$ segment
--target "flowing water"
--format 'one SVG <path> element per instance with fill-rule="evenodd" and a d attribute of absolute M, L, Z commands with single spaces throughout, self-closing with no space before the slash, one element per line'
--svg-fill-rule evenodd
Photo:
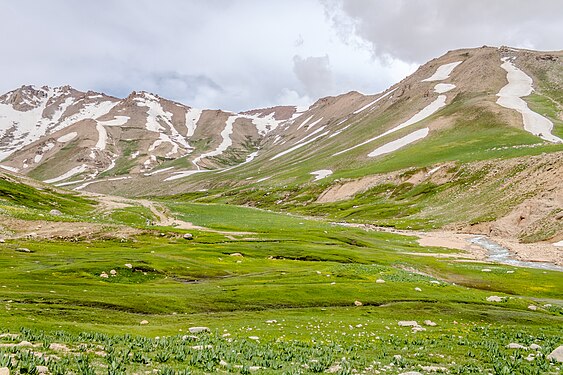
<path fill-rule="evenodd" d="M 548 270 L 558 271 L 563 272 L 563 267 L 548 263 L 536 262 L 522 261 L 512 258 L 508 249 L 484 236 L 479 236 L 471 239 L 470 241 L 488 251 L 489 253 L 488 261 L 501 263 L 521 267 L 525 267 Z"/>

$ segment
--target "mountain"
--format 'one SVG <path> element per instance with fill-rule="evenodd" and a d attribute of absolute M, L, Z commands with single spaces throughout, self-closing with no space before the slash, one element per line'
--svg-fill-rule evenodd
<path fill-rule="evenodd" d="M 365 95 L 355 92 L 320 99 L 307 109 L 287 106 L 236 113 L 196 109 L 144 92 L 133 92 L 124 100 L 92 92 L 83 93 L 69 87 L 36 89 L 27 85 L 0 97 L 0 149 L 3 167 L 51 183 L 75 189 L 132 196 L 183 194 L 192 192 L 192 199 L 220 201 L 314 214 L 332 215 L 338 219 L 374 222 L 383 225 L 411 227 L 449 226 L 484 232 L 497 231 L 531 241 L 563 236 L 561 189 L 557 189 L 557 176 L 563 175 L 563 51 L 543 52 L 509 48 L 484 47 L 451 51 L 421 66 L 415 73 L 377 95 Z"/>

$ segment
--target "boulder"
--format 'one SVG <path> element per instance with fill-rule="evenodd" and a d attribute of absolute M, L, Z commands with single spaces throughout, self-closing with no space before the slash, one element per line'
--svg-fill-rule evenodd
<path fill-rule="evenodd" d="M 563 345 L 561 345 L 554 350 L 546 357 L 550 360 L 559 362 L 563 362 Z"/>
<path fill-rule="evenodd" d="M 363 303 L 357 300 L 355 302 L 354 300 L 354 305 L 357 306 L 362 306 L 363 304 Z"/>
<path fill-rule="evenodd" d="M 193 239 L 193 235 L 190 233 L 185 233 L 183 236 L 183 238 L 187 240 L 191 240 Z"/>
<path fill-rule="evenodd" d="M 399 321 L 398 324 L 399 326 L 406 327 L 416 327 L 420 325 L 415 321 Z"/>
<path fill-rule="evenodd" d="M 150 323 L 146 320 L 142 320 L 140 323 L 140 325 L 146 325 Z"/>
<path fill-rule="evenodd" d="M 533 343 L 535 344 L 531 344 L 529 347 L 530 349 L 535 350 L 540 350 L 541 348 L 541 346 L 537 344 Z"/>
<path fill-rule="evenodd" d="M 501 302 L 503 301 L 503 297 L 496 296 L 492 295 L 494 296 L 490 296 L 485 299 L 489 302 Z"/>
<path fill-rule="evenodd" d="M 385 280 L 381 279 L 377 279 L 376 282 L 377 283 L 385 283 Z"/>
<path fill-rule="evenodd" d="M 430 326 L 435 326 L 438 325 L 434 322 L 430 320 L 425 320 L 424 323 L 425 325 Z"/>
<path fill-rule="evenodd" d="M 520 344 L 516 343 L 509 343 L 506 347 L 506 348 L 511 349 L 526 349 L 528 348 Z"/>
<path fill-rule="evenodd" d="M 36 369 L 38 374 L 45 374 L 49 373 L 49 370 L 47 366 L 39 365 L 35 367 L 37 368 Z"/>
<path fill-rule="evenodd" d="M 7 367 L 1 367 L 0 370 L 0 375 L 10 375 L 10 369 Z"/>
<path fill-rule="evenodd" d="M 195 333 L 210 332 L 210 329 L 207 327 L 203 327 L 204 326 L 200 327 L 191 327 L 189 328 L 189 332 L 195 334 Z"/>
<path fill-rule="evenodd" d="M 49 214 L 53 216 L 61 216 L 62 214 L 62 212 L 56 209 L 53 209 L 49 211 Z"/>

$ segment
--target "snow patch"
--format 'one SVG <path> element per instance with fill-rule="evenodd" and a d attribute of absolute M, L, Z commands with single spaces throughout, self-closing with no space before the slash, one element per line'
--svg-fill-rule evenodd
<path fill-rule="evenodd" d="M 369 157 L 374 157 L 393 152 L 414 142 L 421 139 L 425 138 L 429 133 L 429 128 L 424 128 L 419 130 L 418 130 L 411 133 L 394 141 L 388 143 L 376 149 L 367 155 Z"/>
<path fill-rule="evenodd" d="M 446 95 L 440 95 L 434 101 L 420 111 L 405 122 L 379 135 L 369 139 L 356 145 L 344 150 L 338 152 L 332 155 L 336 156 L 362 146 L 380 138 L 390 134 L 421 121 L 427 118 L 446 105 L 445 103 L 446 99 Z"/>
<path fill-rule="evenodd" d="M 192 161 L 199 169 L 198 162 L 205 158 L 210 157 L 216 156 L 222 154 L 226 149 L 232 145 L 232 140 L 230 137 L 233 131 L 233 127 L 234 123 L 240 116 L 234 115 L 227 118 L 226 125 L 223 131 L 221 132 L 222 140 L 221 144 L 214 150 L 210 152 L 202 154 L 196 158 Z"/>
<path fill-rule="evenodd" d="M 306 125 L 314 116 L 315 115 L 311 115 L 310 117 L 306 119 L 298 126 L 297 130 L 298 130 L 302 127 Z"/>
<path fill-rule="evenodd" d="M 357 114 L 372 106 L 389 95 L 394 92 L 397 88 L 394 89 L 382 95 L 376 99 L 364 106 L 357 110 L 353 112 L 353 114 Z"/>
<path fill-rule="evenodd" d="M 531 110 L 525 101 L 521 98 L 529 95 L 533 92 L 532 84 L 533 82 L 531 78 L 518 68 L 507 58 L 502 58 L 503 63 L 501 66 L 507 73 L 508 84 L 501 89 L 498 94 L 497 104 L 506 108 L 515 110 L 522 114 L 524 127 L 526 131 L 547 141 L 555 143 L 563 143 L 563 139 L 553 135 L 551 132 L 553 128 L 553 124 L 550 120 Z"/>
<path fill-rule="evenodd" d="M 174 166 L 173 166 L 165 168 L 161 169 L 160 169 L 156 171 L 148 173 L 144 173 L 144 176 L 150 176 L 165 172 L 170 170 L 174 168 Z"/>
<path fill-rule="evenodd" d="M 445 93 L 450 91 L 456 87 L 457 86 L 453 84 L 443 83 L 438 83 L 440 84 L 436 84 L 434 88 L 434 92 L 441 94 Z"/>
<path fill-rule="evenodd" d="M 308 131 L 308 130 L 316 125 L 323 120 L 323 117 L 321 117 L 321 118 L 315 121 L 306 127 L 306 131 Z"/>
<path fill-rule="evenodd" d="M 96 124 L 96 129 L 98 132 L 98 140 L 95 146 L 96 149 L 101 150 L 105 150 L 107 143 L 108 136 L 105 127 L 99 123 Z"/>
<path fill-rule="evenodd" d="M 45 180 L 42 182 L 49 183 L 53 183 L 61 181 L 69 178 L 75 175 L 83 172 L 87 170 L 87 165 L 85 164 L 81 164 L 83 165 L 77 166 L 75 167 L 70 170 L 62 175 L 59 176 L 51 179 Z"/>
<path fill-rule="evenodd" d="M 0 165 L 0 168 L 2 168 L 11 172 L 18 173 L 19 171 L 19 169 L 18 168 L 2 165 Z"/>
<path fill-rule="evenodd" d="M 314 181 L 317 181 L 327 177 L 333 174 L 332 170 L 324 169 L 316 171 L 310 173 L 310 174 L 315 176 Z"/>
<path fill-rule="evenodd" d="M 190 108 L 186 113 L 186 118 L 185 123 L 187 130 L 187 137 L 191 137 L 194 134 L 197 127 L 197 124 L 202 114 L 203 110 L 201 109 Z"/>
<path fill-rule="evenodd" d="M 182 178 L 187 177 L 194 174 L 206 172 L 209 172 L 209 170 L 188 170 L 190 171 L 177 172 L 172 176 L 166 178 L 164 181 L 171 181 Z"/>
<path fill-rule="evenodd" d="M 328 131 L 325 132 L 305 142 L 299 143 L 288 149 L 284 151 L 279 153 L 270 159 L 270 160 L 274 160 L 289 153 L 298 149 L 328 134 L 330 132 Z"/>
<path fill-rule="evenodd" d="M 444 80 L 448 78 L 453 71 L 458 65 L 462 63 L 462 61 L 458 61 L 452 63 L 441 65 L 432 76 L 423 80 L 422 81 L 422 82 L 426 82 Z"/>
<path fill-rule="evenodd" d="M 70 141 L 77 137 L 77 132 L 71 132 L 69 133 L 64 135 L 58 138 L 57 139 L 56 141 L 61 143 L 65 143 Z"/>
<path fill-rule="evenodd" d="M 563 247 L 563 240 L 560 241 L 555 243 L 553 243 L 553 246 L 559 247 Z"/>
<path fill-rule="evenodd" d="M 114 119 L 106 121 L 99 121 L 98 119 L 98 124 L 105 126 L 121 126 L 125 124 L 130 120 L 130 116 L 114 116 Z"/>

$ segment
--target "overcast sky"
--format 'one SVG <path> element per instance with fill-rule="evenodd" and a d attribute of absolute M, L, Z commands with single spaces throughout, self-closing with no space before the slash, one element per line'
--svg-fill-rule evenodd
<path fill-rule="evenodd" d="M 1 0 L 0 5 L 0 92 L 5 92 L 25 84 L 58 86 L 68 84 L 80 90 L 95 90 L 123 98 L 134 90 L 145 90 L 198 108 L 220 108 L 237 111 L 280 104 L 309 104 L 320 97 L 355 90 L 368 94 L 379 92 L 414 71 L 419 65 L 452 49 L 485 45 L 504 45 L 544 50 L 563 50 L 563 0 L 239 0 L 105 0 L 87 1 L 65 0 Z"/>

